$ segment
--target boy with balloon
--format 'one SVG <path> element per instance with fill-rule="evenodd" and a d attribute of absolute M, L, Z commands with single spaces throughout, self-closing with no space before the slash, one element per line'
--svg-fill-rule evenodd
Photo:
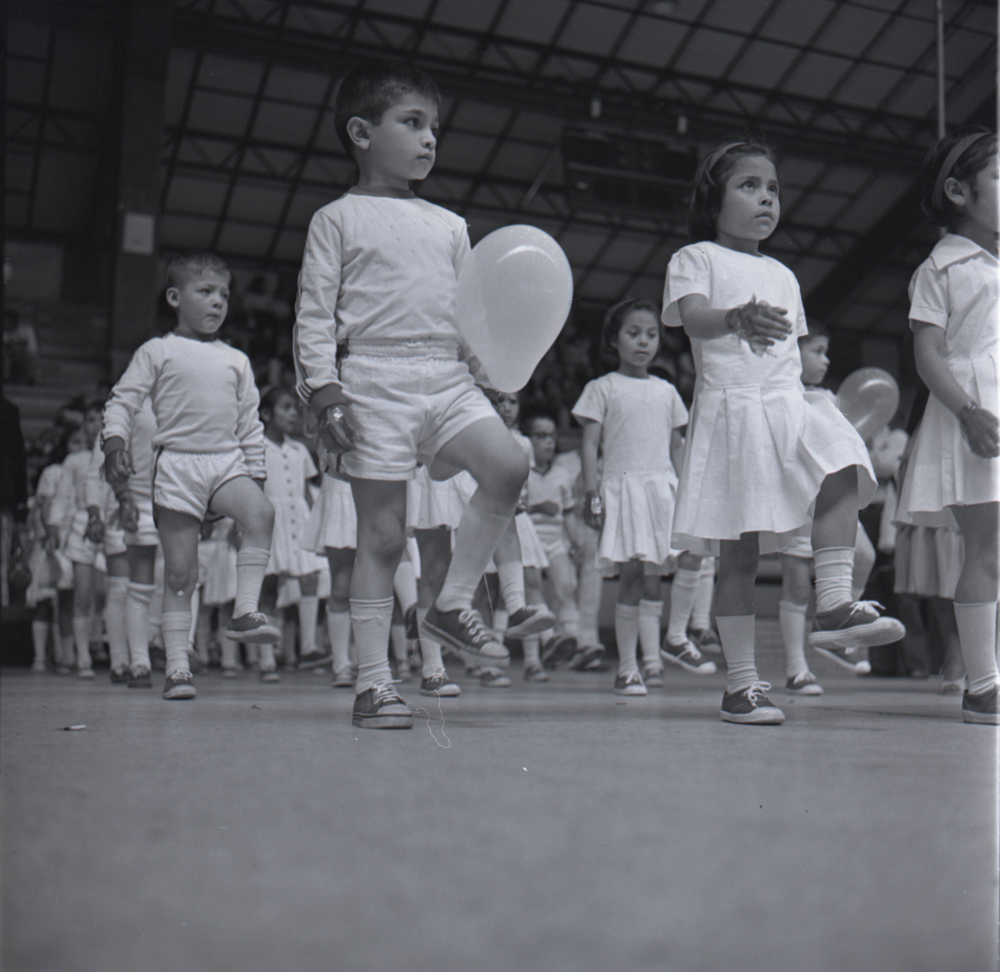
<path fill-rule="evenodd" d="M 440 594 L 422 624 L 426 635 L 492 665 L 505 664 L 510 657 L 471 605 L 474 592 L 514 512 L 529 468 L 523 453 L 472 377 L 482 367 L 466 350 L 470 345 L 496 387 L 507 391 L 506 357 L 533 368 L 532 351 L 517 332 L 508 334 L 500 357 L 490 338 L 457 328 L 526 320 L 545 351 L 566 319 L 572 289 L 568 263 L 552 239 L 527 227 L 510 227 L 516 238 L 484 241 L 472 256 L 464 219 L 414 196 L 412 184 L 429 176 L 435 160 L 440 95 L 434 81 L 420 71 L 400 65 L 364 64 L 353 68 L 340 83 L 334 109 L 337 135 L 360 169 L 357 186 L 313 215 L 299 279 L 295 345 L 298 392 L 318 418 L 326 447 L 337 456 L 336 473 L 350 482 L 358 516 L 357 552 L 351 586 L 351 620 L 360 661 L 352 724 L 372 728 L 411 728 L 413 713 L 393 687 L 388 660 L 394 574 L 406 542 L 406 484 L 421 461 L 438 480 L 465 468 L 479 484 L 457 530 L 453 557 Z M 525 314 L 524 299 L 533 300 L 533 313 Z"/>

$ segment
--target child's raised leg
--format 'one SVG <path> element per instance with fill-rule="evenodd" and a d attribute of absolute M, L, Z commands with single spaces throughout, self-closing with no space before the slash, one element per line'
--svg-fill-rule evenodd
<path fill-rule="evenodd" d="M 280 640 L 281 633 L 258 609 L 261 587 L 270 557 L 270 550 L 274 521 L 274 509 L 259 486 L 247 476 L 240 476 L 223 484 L 212 497 L 211 506 L 216 513 L 230 517 L 241 526 L 243 539 L 237 557 L 237 587 L 232 622 L 225 636 L 246 643 L 273 644 Z"/>
<path fill-rule="evenodd" d="M 164 556 L 164 587 L 161 623 L 166 659 L 166 680 L 163 698 L 170 700 L 192 699 L 196 697 L 187 650 L 192 618 L 191 598 L 198 580 L 197 548 L 201 522 L 194 516 L 176 511 L 157 508 L 158 525 Z"/>
<path fill-rule="evenodd" d="M 727 667 L 727 682 L 720 715 L 724 721 L 748 724 L 781 724 L 784 720 L 784 713 L 770 702 L 766 694 L 769 685 L 761 681 L 755 666 L 755 632 L 754 589 L 759 561 L 758 537 L 756 533 L 744 533 L 739 540 L 720 540 L 719 573 L 716 595 L 716 618 Z"/>
<path fill-rule="evenodd" d="M 615 610 L 615 632 L 619 663 L 613 690 L 616 694 L 642 696 L 648 693 L 638 669 L 636 654 L 639 632 L 639 605 L 643 591 L 643 567 L 640 561 L 632 560 L 619 565 L 619 594 Z"/>
<path fill-rule="evenodd" d="M 550 630 L 555 624 L 556 618 L 545 604 L 527 604 L 521 546 L 514 518 L 511 518 L 497 547 L 494 556 L 502 600 L 507 613 L 506 634 L 511 637 L 520 638 Z"/>
<path fill-rule="evenodd" d="M 989 503 L 950 507 L 962 534 L 965 550 L 963 567 L 956 587 L 954 609 L 968 685 L 963 697 L 963 718 L 966 722 L 993 725 L 1000 724 L 1000 700 L 997 689 L 1000 682 L 996 654 L 997 624 L 997 594 L 1000 575 L 998 568 L 998 544 L 1000 540 L 1000 503 Z"/>
<path fill-rule="evenodd" d="M 494 639 L 472 606 L 475 590 L 512 517 L 528 472 L 527 459 L 500 418 L 492 416 L 473 423 L 444 445 L 437 455 L 443 463 L 468 470 L 479 485 L 467 507 L 457 530 L 452 560 L 440 594 L 425 620 L 429 633 L 463 651 L 495 664 L 503 664 L 510 659 L 506 649 Z"/>

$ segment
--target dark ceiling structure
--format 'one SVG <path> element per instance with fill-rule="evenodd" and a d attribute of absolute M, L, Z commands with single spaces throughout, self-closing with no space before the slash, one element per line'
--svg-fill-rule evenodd
<path fill-rule="evenodd" d="M 752 129 L 776 144 L 781 158 L 782 221 L 767 249 L 797 273 L 809 310 L 837 330 L 897 341 L 905 328 L 907 281 L 936 236 L 920 215 L 916 185 L 921 157 L 935 137 L 935 0 L 294 0 L 175 0 L 166 94 L 159 243 L 164 253 L 195 247 L 215 249 L 238 266 L 295 272 L 311 214 L 353 183 L 353 168 L 336 139 L 331 118 L 336 79 L 356 61 L 378 57 L 407 61 L 432 73 L 444 93 L 438 163 L 419 193 L 467 218 L 473 242 L 500 225 L 534 223 L 558 238 L 573 266 L 578 307 L 597 309 L 631 292 L 659 298 L 666 261 L 685 240 L 686 175 L 698 154 L 719 140 Z M 7 233 L 10 238 L 96 244 L 114 170 L 120 30 L 116 0 L 76 0 L 72 2 L 15 2 L 8 17 L 7 146 Z M 996 4 L 977 0 L 944 0 L 947 124 L 996 123 Z"/>

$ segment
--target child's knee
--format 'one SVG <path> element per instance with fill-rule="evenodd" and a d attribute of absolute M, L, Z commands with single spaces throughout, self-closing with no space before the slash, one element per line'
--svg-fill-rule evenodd
<path fill-rule="evenodd" d="M 528 476 L 529 467 L 527 458 L 523 452 L 515 446 L 514 450 L 499 457 L 494 468 L 485 482 L 480 483 L 480 487 L 508 498 L 513 497 L 515 502 L 520 495 Z"/>
<path fill-rule="evenodd" d="M 386 560 L 398 559 L 402 554 L 406 543 L 405 522 L 395 510 L 383 509 L 375 512 L 363 523 L 359 521 L 358 528 L 358 546 L 363 542 L 368 552 L 379 559 Z"/>
<path fill-rule="evenodd" d="M 192 593 L 197 583 L 198 570 L 196 564 L 177 564 L 173 565 L 165 565 L 164 572 L 164 583 L 167 590 L 177 593 Z"/>

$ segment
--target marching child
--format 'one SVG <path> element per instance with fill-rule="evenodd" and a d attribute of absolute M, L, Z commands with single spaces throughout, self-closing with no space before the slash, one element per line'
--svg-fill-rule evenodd
<path fill-rule="evenodd" d="M 237 556 L 237 589 L 234 617 L 225 636 L 235 641 L 272 645 L 281 635 L 258 610 L 260 588 L 269 559 L 275 511 L 262 490 L 265 474 L 263 430 L 258 414 L 259 398 L 248 357 L 215 338 L 228 309 L 230 274 L 224 262 L 212 253 L 189 253 L 172 259 L 167 268 L 166 300 L 178 315 L 175 331 L 142 344 L 113 390 L 104 414 L 103 445 L 107 478 L 114 487 L 135 473 L 129 451 L 132 420 L 149 395 L 158 426 L 154 438 L 153 502 L 165 563 L 162 626 L 166 659 L 165 700 L 190 699 L 196 697 L 187 650 L 191 626 L 191 596 L 198 579 L 198 543 L 202 521 L 209 512 L 231 517 L 243 528 L 243 544 Z"/>
<path fill-rule="evenodd" d="M 582 514 L 590 527 L 602 530 L 598 554 L 604 566 L 616 565 L 620 578 L 619 595 L 614 616 L 619 663 L 613 691 L 621 695 L 647 695 L 646 681 L 661 686 L 663 669 L 660 658 L 696 674 L 713 674 L 716 669 L 685 636 L 700 565 L 698 557 L 682 556 L 681 567 L 692 578 L 683 595 L 675 580 L 670 625 L 664 643 L 660 648 L 661 591 L 660 569 L 669 558 L 677 474 L 683 455 L 682 429 L 688 424 L 688 413 L 675 387 L 647 371 L 660 346 L 659 308 L 647 300 L 627 299 L 608 309 L 601 335 L 602 351 L 619 359 L 618 369 L 588 383 L 572 411 L 583 426 L 582 460 L 585 497 Z M 600 495 L 597 491 L 598 447 L 603 446 L 604 462 Z M 640 674 L 635 651 L 641 641 L 645 673 Z"/>
<path fill-rule="evenodd" d="M 510 659 L 471 605 L 474 592 L 515 508 L 528 469 L 524 457 L 474 381 L 469 366 L 458 358 L 461 344 L 455 321 L 456 277 L 470 249 L 465 221 L 415 196 L 411 184 L 427 177 L 434 164 L 440 96 L 435 83 L 420 71 L 399 65 L 367 64 L 353 68 L 339 86 L 334 112 L 337 135 L 360 169 L 357 186 L 313 215 L 300 273 L 295 340 L 299 395 L 320 418 L 321 435 L 339 455 L 339 472 L 350 479 L 358 517 L 357 555 L 351 585 L 351 619 L 360 663 L 352 723 L 370 728 L 411 728 L 413 714 L 392 685 L 387 652 L 393 605 L 393 578 L 406 541 L 406 492 L 421 454 L 442 469 L 467 469 L 479 484 L 457 531 L 454 554 L 442 589 L 423 622 L 428 635 L 497 665 Z"/>
<path fill-rule="evenodd" d="M 935 144 L 923 162 L 924 213 L 948 231 L 917 270 L 910 283 L 910 318 L 917 368 L 931 394 L 913 450 L 898 507 L 911 522 L 927 526 L 944 526 L 950 512 L 964 540 L 964 561 L 954 594 L 954 610 L 967 680 L 961 707 L 965 723 L 1000 725 L 999 677 L 996 657 L 1000 473 L 997 400 L 998 160 L 996 135 L 984 129 L 957 132 Z"/>
<path fill-rule="evenodd" d="M 785 714 L 769 701 L 755 665 L 755 621 L 753 595 L 760 550 L 778 549 L 810 521 L 816 573 L 817 616 L 810 644 L 857 648 L 896 641 L 905 630 L 897 620 L 882 616 L 875 604 L 852 600 L 852 576 L 858 507 L 868 503 L 877 485 L 864 442 L 831 402 L 822 397 L 806 401 L 796 339 L 807 332 L 797 280 L 786 267 L 759 252 L 759 244 L 775 231 L 780 213 L 779 186 L 772 150 L 758 141 L 746 140 L 719 146 L 699 164 L 690 206 L 689 229 L 696 242 L 673 254 L 666 274 L 663 319 L 668 326 L 683 326 L 690 339 L 698 376 L 675 512 L 673 545 L 703 554 L 720 554 L 715 612 L 728 672 L 721 710 L 723 721 L 747 724 L 781 724 Z"/>

